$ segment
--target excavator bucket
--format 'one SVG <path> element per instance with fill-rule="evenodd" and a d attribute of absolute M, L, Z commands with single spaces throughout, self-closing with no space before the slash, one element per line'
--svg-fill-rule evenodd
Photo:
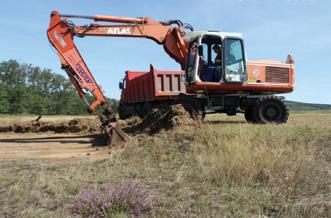
<path fill-rule="evenodd" d="M 130 139 L 130 138 L 124 131 L 119 128 L 112 125 L 108 126 L 106 131 L 107 137 L 107 145 L 112 146 L 110 147 L 117 146 L 124 146 Z"/>

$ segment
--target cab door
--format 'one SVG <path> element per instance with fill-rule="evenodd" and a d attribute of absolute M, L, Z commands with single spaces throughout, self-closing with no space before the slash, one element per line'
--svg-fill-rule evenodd
<path fill-rule="evenodd" d="M 199 63 L 198 46 L 198 42 L 196 41 L 194 41 L 190 43 L 189 48 L 189 54 L 187 59 L 186 76 L 186 83 L 190 84 L 195 82 L 200 81 L 199 77 L 197 76 L 198 72 Z"/>
<path fill-rule="evenodd" d="M 224 39 L 223 54 L 223 64 L 224 70 L 223 81 L 226 83 L 243 83 L 247 80 L 246 59 L 245 55 L 243 42 L 242 39 L 238 38 L 227 37 Z"/>

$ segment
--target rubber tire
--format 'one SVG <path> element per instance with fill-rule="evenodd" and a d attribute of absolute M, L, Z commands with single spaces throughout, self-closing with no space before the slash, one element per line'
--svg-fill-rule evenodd
<path fill-rule="evenodd" d="M 135 106 L 134 112 L 135 110 L 134 115 L 135 116 L 140 116 L 138 117 L 143 118 L 142 110 L 143 112 L 142 107 L 140 104 L 138 104 L 136 105 Z"/>
<path fill-rule="evenodd" d="M 257 106 L 253 107 L 252 114 L 253 119 L 255 122 L 265 124 L 270 123 L 274 123 L 278 124 L 282 123 L 286 123 L 289 115 L 287 106 L 285 104 L 282 100 L 282 98 L 275 96 L 265 96 L 267 97 L 263 97 L 257 101 Z"/>
<path fill-rule="evenodd" d="M 146 104 L 145 102 L 142 108 L 142 118 L 146 117 L 148 115 L 152 112 L 152 107 L 151 103 L 147 102 Z"/>
<path fill-rule="evenodd" d="M 127 110 L 126 106 L 127 107 L 126 105 L 121 105 L 120 103 L 119 108 L 119 118 L 122 119 L 126 119 L 134 115 L 131 114 L 128 114 Z"/>
<path fill-rule="evenodd" d="M 245 111 L 244 116 L 245 114 L 245 118 L 248 123 L 255 123 L 253 117 L 253 112 L 252 108 L 253 109 L 252 107 L 248 107 Z"/>

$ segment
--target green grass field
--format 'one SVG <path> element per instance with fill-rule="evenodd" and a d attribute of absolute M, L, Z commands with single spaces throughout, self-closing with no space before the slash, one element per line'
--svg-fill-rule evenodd
<path fill-rule="evenodd" d="M 206 122 L 199 128 L 181 128 L 171 131 L 164 131 L 152 136 L 138 135 L 123 149 L 114 149 L 108 159 L 92 159 L 88 158 L 61 160 L 24 159 L 8 160 L 0 160 L 0 216 L 17 217 L 73 217 L 72 208 L 82 189 L 95 189 L 105 182 L 121 183 L 129 181 L 138 182 L 151 192 L 151 209 L 142 215 L 148 217 L 256 217 L 264 215 L 268 217 L 329 217 L 331 198 L 330 190 L 331 131 L 331 112 L 291 112 L 288 124 L 282 125 L 261 125 L 247 124 L 242 116 L 228 117 L 221 115 L 209 115 Z M 120 217 L 131 216 L 124 212 L 116 215 Z M 10 118 L 1 116 L 2 122 Z"/>

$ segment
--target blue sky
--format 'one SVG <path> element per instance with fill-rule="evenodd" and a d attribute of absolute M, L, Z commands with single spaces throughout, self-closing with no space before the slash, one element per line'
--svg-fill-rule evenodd
<path fill-rule="evenodd" d="M 49 15 L 52 10 L 57 10 L 62 13 L 71 14 L 96 15 L 97 14 L 132 17 L 148 16 L 157 20 L 180 19 L 194 26 L 195 30 L 217 30 L 231 32 L 240 32 L 244 35 L 247 54 L 249 60 L 272 59 L 284 61 L 288 53 L 293 55 L 296 61 L 296 88 L 294 93 L 285 95 L 287 99 L 307 102 L 331 104 L 331 72 L 329 64 L 331 63 L 331 1 L 327 0 L 187 0 L 180 1 L 176 0 L 165 1 L 147 0 L 134 1 L 122 0 L 86 0 L 82 1 L 74 0 L 35 0 L 23 1 L 1 0 L 0 17 L 0 61 L 15 59 L 22 63 L 28 63 L 51 69 L 56 73 L 65 74 L 60 68 L 58 59 L 49 44 L 46 35 L 49 19 Z M 109 97 L 119 98 L 118 81 L 123 77 L 125 70 L 132 70 L 147 71 L 151 62 L 156 68 L 162 70 L 179 69 L 179 65 L 165 54 L 162 47 L 147 39 L 87 37 L 82 39 L 76 39 L 76 43 L 94 76 Z"/>

